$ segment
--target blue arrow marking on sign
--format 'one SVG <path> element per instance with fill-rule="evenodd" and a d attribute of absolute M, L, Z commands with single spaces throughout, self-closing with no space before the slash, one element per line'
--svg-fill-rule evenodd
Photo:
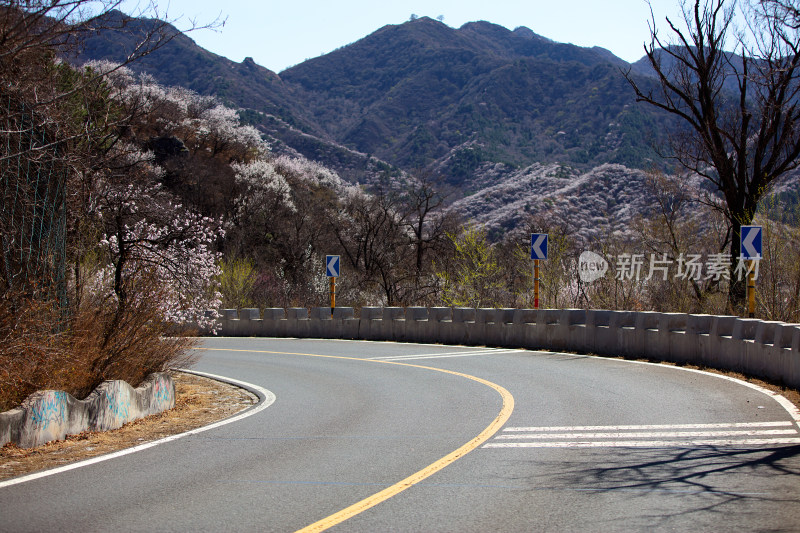
<path fill-rule="evenodd" d="M 745 259 L 760 259 L 762 254 L 762 226 L 741 226 L 740 255 Z"/>
<path fill-rule="evenodd" d="M 531 259 L 538 260 L 542 260 L 547 259 L 548 245 L 548 234 L 531 234 Z"/>
<path fill-rule="evenodd" d="M 340 255 L 327 255 L 326 258 L 326 273 L 327 277 L 340 277 Z"/>

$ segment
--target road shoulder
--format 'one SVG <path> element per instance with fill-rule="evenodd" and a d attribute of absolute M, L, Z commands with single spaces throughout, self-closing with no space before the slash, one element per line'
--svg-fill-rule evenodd
<path fill-rule="evenodd" d="M 86 432 L 34 448 L 22 449 L 10 443 L 0 449 L 0 480 L 6 480 L 27 474 L 58 467 L 79 461 L 129 448 L 205 426 L 230 417 L 257 403 L 257 397 L 242 388 L 205 377 L 182 372 L 171 372 L 176 384 L 177 398 L 175 408 L 168 411 L 131 422 L 116 430 L 104 432 Z"/>

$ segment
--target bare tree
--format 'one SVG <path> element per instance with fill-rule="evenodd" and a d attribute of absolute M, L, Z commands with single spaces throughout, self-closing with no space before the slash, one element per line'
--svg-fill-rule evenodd
<path fill-rule="evenodd" d="M 645 45 L 646 57 L 656 76 L 657 86 L 633 78 L 630 71 L 624 74 L 635 91 L 638 100 L 652 105 L 678 118 L 682 128 L 671 136 L 668 155 L 684 169 L 708 179 L 718 194 L 707 197 L 708 203 L 723 212 L 730 226 L 727 244 L 730 251 L 732 273 L 738 260 L 741 226 L 752 222 L 760 199 L 780 177 L 800 164 L 800 71 L 800 34 L 796 6 L 793 0 L 744 0 L 743 9 L 747 22 L 746 28 L 735 28 L 736 0 L 695 0 L 683 4 L 683 25 L 666 18 L 670 38 L 660 37 L 653 15 L 650 44 Z M 733 311 L 740 309 L 744 302 L 745 285 L 731 275 L 728 302 Z"/>
<path fill-rule="evenodd" d="M 149 18 L 147 24 L 139 24 L 132 28 L 136 19 L 120 13 L 121 0 L 0 0 L 0 99 L 6 113 L 26 115 L 32 110 L 47 120 L 28 127 L 31 131 L 45 129 L 52 130 L 58 128 L 59 134 L 53 135 L 50 142 L 27 148 L 23 153 L 28 157 L 34 157 L 56 145 L 81 137 L 86 131 L 86 127 L 71 131 L 61 125 L 65 117 L 57 116 L 63 107 L 71 108 L 83 97 L 82 93 L 96 89 L 108 71 L 88 71 L 82 74 L 68 74 L 69 68 L 59 64 L 58 57 L 68 57 L 79 50 L 85 38 L 103 30 L 130 31 L 136 38 L 125 59 L 113 67 L 119 69 L 162 47 L 182 33 L 172 25 L 178 20 L 159 20 L 166 17 L 153 2 L 140 5 L 135 16 Z M 224 22 L 217 19 L 207 24 L 199 24 L 191 19 L 187 32 L 218 27 Z M 0 159 L 21 156 L 18 150 L 3 150 Z M 23 103 L 25 111 L 16 111 L 14 105 L 18 107 Z"/>
<path fill-rule="evenodd" d="M 405 230 L 406 238 L 413 252 L 414 302 L 420 304 L 428 300 L 439 288 L 438 279 L 435 275 L 432 256 L 440 255 L 452 245 L 447 232 L 454 233 L 458 223 L 456 214 L 444 208 L 446 195 L 438 190 L 431 175 L 420 173 L 411 184 L 400 196 L 399 200 L 401 216 L 401 225 Z"/>
<path fill-rule="evenodd" d="M 403 231 L 395 200 L 380 191 L 377 195 L 356 195 L 348 199 L 342 210 L 340 220 L 335 223 L 334 232 L 343 252 L 345 260 L 357 275 L 365 287 L 378 287 L 384 296 L 387 305 L 391 306 L 406 303 L 408 293 L 411 288 L 412 275 L 408 266 L 411 260 L 409 247 L 403 236 Z"/>

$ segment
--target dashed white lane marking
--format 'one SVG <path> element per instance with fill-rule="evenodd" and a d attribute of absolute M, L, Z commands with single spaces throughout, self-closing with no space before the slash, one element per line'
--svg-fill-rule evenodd
<path fill-rule="evenodd" d="M 561 426 L 539 427 L 514 427 L 504 428 L 503 432 L 537 432 L 560 431 L 591 431 L 606 430 L 610 431 L 641 430 L 689 429 L 710 429 L 733 428 L 756 427 L 789 427 L 794 425 L 791 421 L 771 421 L 767 422 L 762 422 L 718 423 L 684 424 L 644 425 L 589 426 Z"/>
<path fill-rule="evenodd" d="M 562 448 L 651 447 L 657 448 L 719 446 L 767 446 L 800 444 L 800 434 L 791 421 L 772 421 L 768 422 L 752 422 L 699 424 L 649 425 L 586 426 L 509 427 L 482 448 Z"/>
<path fill-rule="evenodd" d="M 491 350 L 475 350 L 460 352 L 450 352 L 395 356 L 385 356 L 369 358 L 370 360 L 385 361 L 402 361 L 420 359 L 451 358 L 452 357 L 465 357 L 481 355 L 516 353 L 520 353 L 525 350 L 507 349 L 493 349 Z"/>
<path fill-rule="evenodd" d="M 705 446 L 729 447 L 742 446 L 767 446 L 800 444 L 800 438 L 785 438 L 781 439 L 718 439 L 675 441 L 669 440 L 655 441 L 582 441 L 548 442 L 530 442 L 498 443 L 494 442 L 484 445 L 483 448 L 606 448 L 629 447 L 664 448 L 689 448 Z"/>
<path fill-rule="evenodd" d="M 729 431 L 691 431 L 669 432 L 632 432 L 564 433 L 530 434 L 501 435 L 496 439 L 551 439 L 584 438 L 607 439 L 632 438 L 673 438 L 696 437 L 725 437 L 754 436 L 797 435 L 797 431 L 791 429 L 787 430 L 775 430 L 743 431 L 739 430 Z"/>

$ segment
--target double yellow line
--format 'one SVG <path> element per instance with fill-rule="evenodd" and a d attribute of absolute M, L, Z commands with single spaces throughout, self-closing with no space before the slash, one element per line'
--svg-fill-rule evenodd
<path fill-rule="evenodd" d="M 506 389 L 492 382 L 467 374 L 444 369 L 392 361 L 371 360 L 344 356 L 336 356 L 316 354 L 282 352 L 261 350 L 248 350 L 205 348 L 206 350 L 278 354 L 279 355 L 296 355 L 326 358 L 351 360 L 374 363 L 387 364 L 410 367 L 445 373 L 472 380 L 492 388 L 500 394 L 503 403 L 500 412 L 490 424 L 474 438 L 456 450 L 411 475 L 399 482 L 348 507 L 299 530 L 298 533 L 320 532 L 345 521 L 383 502 L 422 481 L 444 468 L 478 447 L 498 432 L 510 417 L 514 407 L 514 398 Z"/>

